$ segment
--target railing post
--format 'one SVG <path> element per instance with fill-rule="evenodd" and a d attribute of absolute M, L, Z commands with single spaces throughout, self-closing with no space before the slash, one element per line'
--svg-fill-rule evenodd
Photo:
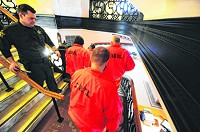
<path fill-rule="evenodd" d="M 123 98 L 123 108 L 124 106 L 123 110 L 124 109 L 123 113 L 124 119 L 124 132 L 128 132 L 128 113 L 127 102 L 127 98 L 125 95 Z"/>
<path fill-rule="evenodd" d="M 0 71 L 0 77 L 7 88 L 7 89 L 4 91 L 9 92 L 15 88 L 12 88 L 10 87 L 5 79 L 1 73 Z"/>
<path fill-rule="evenodd" d="M 52 98 L 52 100 L 54 104 L 57 115 L 59 119 L 58 118 L 57 122 L 62 123 L 62 122 L 64 119 L 65 118 L 61 117 L 57 104 L 56 100 L 54 99 L 56 98 Z"/>

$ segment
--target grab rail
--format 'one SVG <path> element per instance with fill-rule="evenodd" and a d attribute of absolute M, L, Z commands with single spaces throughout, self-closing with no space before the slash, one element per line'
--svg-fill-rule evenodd
<path fill-rule="evenodd" d="M 35 82 L 22 72 L 20 70 L 16 75 L 24 80 L 29 84 L 40 92 L 41 92 L 46 95 L 56 98 L 62 100 L 64 100 L 64 95 L 53 92 L 50 91 L 45 89 Z M 0 58 L 0 63 L 2 63 L 2 65 L 3 65 L 7 68 L 9 69 L 10 63 L 6 61 L 6 60 L 1 57 Z"/>
<path fill-rule="evenodd" d="M 16 18 L 9 12 L 1 6 L 0 5 L 0 10 L 12 20 L 12 21 L 17 22 L 19 20 Z"/>

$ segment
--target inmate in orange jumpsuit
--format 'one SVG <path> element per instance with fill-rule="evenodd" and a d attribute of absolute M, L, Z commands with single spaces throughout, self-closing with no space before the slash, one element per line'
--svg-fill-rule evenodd
<path fill-rule="evenodd" d="M 86 68 L 84 67 L 89 67 L 90 65 L 90 56 L 86 48 L 85 50 L 82 45 L 78 44 L 73 44 L 73 46 L 67 49 L 66 52 L 65 56 L 66 60 L 66 72 L 71 75 L 76 71 L 76 70 Z"/>
<path fill-rule="evenodd" d="M 111 78 L 115 81 L 117 81 L 117 80 L 121 79 L 121 78 L 125 72 L 126 71 L 128 71 L 132 70 L 135 66 L 135 64 L 133 60 L 128 51 L 120 46 L 120 44 L 116 43 L 108 47 L 109 53 L 110 51 L 110 56 L 107 66 L 105 70 L 106 74 L 111 73 L 109 74 L 113 76 L 109 78 Z"/>
<path fill-rule="evenodd" d="M 74 122 L 80 129 L 82 132 L 102 132 L 105 127 L 110 132 L 115 132 L 117 129 L 119 125 L 121 119 L 122 111 L 122 105 L 119 97 L 117 91 L 112 87 L 116 87 L 117 86 L 113 83 L 104 79 L 101 72 L 94 70 L 89 67 L 85 69 L 78 70 L 74 73 L 71 79 L 70 89 L 71 87 L 70 103 L 68 112 L 70 116 Z"/>

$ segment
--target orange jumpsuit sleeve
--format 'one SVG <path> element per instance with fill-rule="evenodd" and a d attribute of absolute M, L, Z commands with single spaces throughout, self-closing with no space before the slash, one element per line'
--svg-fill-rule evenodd
<path fill-rule="evenodd" d="M 127 50 L 124 50 L 124 59 L 125 57 L 124 61 L 125 67 L 125 71 L 129 71 L 132 70 L 135 66 L 135 64 L 132 58 Z"/>

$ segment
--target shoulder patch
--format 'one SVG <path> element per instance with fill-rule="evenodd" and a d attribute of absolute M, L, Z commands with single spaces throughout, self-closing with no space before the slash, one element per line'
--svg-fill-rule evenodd
<path fill-rule="evenodd" d="M 3 37 L 5 34 L 2 29 L 0 32 L 0 38 L 4 38 Z"/>
<path fill-rule="evenodd" d="M 38 28 L 37 32 L 38 34 L 42 34 L 42 33 Z"/>

